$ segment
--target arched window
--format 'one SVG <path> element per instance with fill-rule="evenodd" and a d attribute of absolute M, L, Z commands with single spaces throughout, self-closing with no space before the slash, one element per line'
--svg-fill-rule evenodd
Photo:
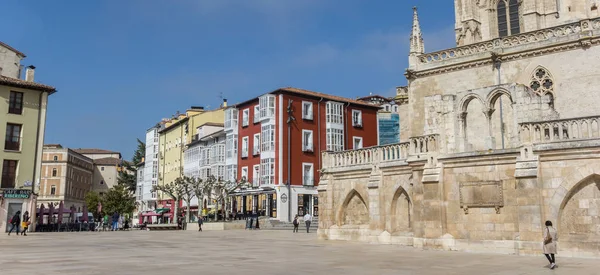
<path fill-rule="evenodd" d="M 497 15 L 498 29 L 499 37 L 503 37 L 511 35 L 515 35 L 520 33 L 519 8 L 519 0 L 499 0 L 497 6 Z"/>
<path fill-rule="evenodd" d="M 52 170 L 52 176 L 55 177 L 57 176 L 57 170 L 58 169 L 54 168 Z"/>
<path fill-rule="evenodd" d="M 532 90 L 541 96 L 549 93 L 553 93 L 554 83 L 552 76 L 548 71 L 548 70 L 542 67 L 537 67 L 534 71 L 533 75 L 531 76 L 530 87 Z"/>
<path fill-rule="evenodd" d="M 55 161 L 59 160 L 58 159 L 58 156 L 54 156 L 53 159 Z"/>

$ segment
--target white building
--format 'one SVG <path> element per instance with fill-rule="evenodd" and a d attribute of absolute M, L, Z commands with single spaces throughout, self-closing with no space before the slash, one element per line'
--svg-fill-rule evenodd
<path fill-rule="evenodd" d="M 193 137 L 193 141 L 188 145 L 184 153 L 184 176 L 198 178 L 205 180 L 211 175 L 218 179 L 224 180 L 225 174 L 225 133 L 223 130 L 223 124 L 213 123 L 206 123 L 196 128 L 196 133 Z M 198 201 L 196 197 L 190 203 L 192 208 L 198 207 Z M 206 199 L 203 207 L 209 207 L 208 203 Z"/>
<path fill-rule="evenodd" d="M 158 156 L 159 148 L 159 133 L 158 133 L 162 126 L 159 124 L 147 130 L 146 135 L 146 146 L 144 166 L 139 169 L 143 171 L 141 175 L 138 173 L 138 195 L 137 199 L 140 206 L 140 212 L 149 211 L 154 209 L 157 196 L 156 192 L 152 192 L 152 187 L 158 184 L 158 170 L 159 160 Z"/>

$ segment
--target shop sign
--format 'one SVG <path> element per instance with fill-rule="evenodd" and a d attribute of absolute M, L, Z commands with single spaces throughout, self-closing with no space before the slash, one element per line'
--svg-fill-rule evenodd
<path fill-rule="evenodd" d="M 31 190 L 17 189 L 5 189 L 1 191 L 2 195 L 5 199 L 28 199 L 32 193 Z"/>
<path fill-rule="evenodd" d="M 286 194 L 284 192 L 281 196 L 281 199 L 282 203 L 286 203 L 288 198 Z"/>

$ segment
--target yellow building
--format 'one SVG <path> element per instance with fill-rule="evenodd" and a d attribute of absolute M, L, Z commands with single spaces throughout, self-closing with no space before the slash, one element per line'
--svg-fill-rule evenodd
<path fill-rule="evenodd" d="M 26 56 L 0 41 L 0 115 L 0 132 L 5 133 L 0 137 L 3 141 L 3 150 L 0 150 L 0 159 L 2 163 L 0 170 L 2 175 L 0 185 L 0 230 L 7 230 L 7 222 L 17 211 L 35 213 L 35 196 L 38 192 L 41 175 L 42 153 L 43 147 L 48 96 L 56 92 L 56 88 L 34 82 L 34 66 L 29 66 L 26 71 L 26 80 L 19 79 L 20 70 L 14 68 L 20 68 L 20 60 Z"/>
<path fill-rule="evenodd" d="M 206 111 L 201 107 L 193 107 L 184 114 L 178 114 L 172 119 L 165 121 L 165 125 L 163 129 L 159 131 L 159 177 L 158 184 L 160 185 L 172 182 L 177 178 L 183 176 L 184 156 L 184 150 L 186 145 L 192 142 L 197 134 L 197 128 L 202 125 L 208 123 L 223 123 L 224 119 L 224 109 L 220 108 L 215 110 Z M 168 200 L 169 198 L 159 194 L 159 200 Z"/>

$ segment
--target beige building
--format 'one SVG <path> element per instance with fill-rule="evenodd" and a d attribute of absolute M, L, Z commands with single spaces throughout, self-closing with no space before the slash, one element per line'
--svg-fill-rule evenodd
<path fill-rule="evenodd" d="M 42 177 L 37 205 L 44 204 L 45 208 L 51 203 L 57 207 L 62 200 L 66 208 L 73 206 L 80 211 L 85 203 L 85 195 L 92 190 L 92 183 L 94 168 L 94 164 L 93 160 L 68 148 L 64 148 L 59 144 L 44 145 L 42 161 Z"/>
<path fill-rule="evenodd" d="M 31 193 L 37 193 L 37 186 L 40 182 L 41 175 L 42 149 L 44 138 L 46 115 L 48 96 L 56 92 L 55 88 L 34 82 L 34 71 L 35 67 L 31 66 L 27 68 L 25 80 L 19 79 L 21 70 L 21 61 L 26 55 L 0 41 L 0 114 L 0 131 L 2 132 L 3 150 L 0 150 L 1 169 L 0 196 L 0 230 L 6 230 L 8 221 L 16 211 L 20 210 L 21 212 L 34 210 L 35 198 Z"/>
<path fill-rule="evenodd" d="M 92 190 L 102 194 L 106 193 L 110 188 L 118 184 L 118 175 L 122 168 L 122 163 L 123 161 L 120 153 L 108 150 L 84 148 L 77 149 L 74 149 L 74 151 L 93 160 L 94 169 L 93 169 Z"/>
<path fill-rule="evenodd" d="M 597 1 L 577 0 L 564 1 L 544 0 L 524 0 L 474 1 L 455 1 L 456 29 L 458 47 L 426 54 L 416 12 L 410 41 L 409 68 L 406 72 L 408 87 L 399 88 L 399 93 L 407 91 L 408 103 L 400 106 L 401 122 L 401 143 L 391 145 L 324 154 L 323 169 L 319 185 L 319 237 L 323 239 L 350 240 L 451 250 L 492 252 L 523 255 L 540 255 L 545 221 L 550 220 L 558 232 L 558 253 L 563 256 L 600 257 L 600 131 L 600 94 L 597 90 L 600 85 L 600 20 Z"/>
<path fill-rule="evenodd" d="M 198 137 L 196 131 L 198 127 L 207 123 L 223 123 L 224 119 L 224 112 L 222 108 L 205 112 L 202 107 L 193 107 L 185 112 L 187 114 L 179 114 L 172 119 L 167 121 L 164 128 L 159 131 L 159 177 L 158 184 L 163 184 L 171 182 L 184 175 L 184 147 Z M 166 197 L 162 197 L 159 193 L 159 199 L 170 199 Z"/>

